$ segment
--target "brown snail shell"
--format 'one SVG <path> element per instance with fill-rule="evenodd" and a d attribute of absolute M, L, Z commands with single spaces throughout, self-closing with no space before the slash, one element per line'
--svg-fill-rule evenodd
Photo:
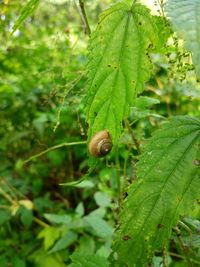
<path fill-rule="evenodd" d="M 90 141 L 88 146 L 89 152 L 92 156 L 97 157 L 103 157 L 109 153 L 111 151 L 112 147 L 112 141 L 109 132 L 106 130 L 102 130 L 94 135 Z"/>

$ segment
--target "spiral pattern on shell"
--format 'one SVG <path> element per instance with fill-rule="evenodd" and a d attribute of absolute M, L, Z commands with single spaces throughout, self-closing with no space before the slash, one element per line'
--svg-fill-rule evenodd
<path fill-rule="evenodd" d="M 89 152 L 92 156 L 97 157 L 103 157 L 105 156 L 111 151 L 112 147 L 112 141 L 109 132 L 105 130 L 102 130 L 94 135 L 90 141 L 88 146 Z"/>

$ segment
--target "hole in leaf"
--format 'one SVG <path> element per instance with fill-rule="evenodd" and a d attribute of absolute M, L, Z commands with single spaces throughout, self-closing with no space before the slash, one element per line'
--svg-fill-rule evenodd
<path fill-rule="evenodd" d="M 125 241 L 128 241 L 130 238 L 130 236 L 126 235 L 121 238 Z"/>

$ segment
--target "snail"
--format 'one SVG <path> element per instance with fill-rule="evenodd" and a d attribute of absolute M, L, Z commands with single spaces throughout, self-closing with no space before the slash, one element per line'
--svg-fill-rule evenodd
<path fill-rule="evenodd" d="M 90 141 L 88 146 L 89 152 L 92 156 L 97 157 L 103 157 L 109 153 L 111 151 L 112 147 L 112 141 L 109 133 L 107 130 L 103 130 L 99 132 L 98 132 L 94 135 Z"/>

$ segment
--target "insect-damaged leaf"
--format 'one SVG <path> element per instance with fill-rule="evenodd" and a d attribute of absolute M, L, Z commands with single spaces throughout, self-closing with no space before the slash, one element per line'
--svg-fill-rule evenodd
<path fill-rule="evenodd" d="M 144 83 L 149 78 L 152 66 L 150 58 L 150 52 L 154 50 L 164 42 L 164 35 L 160 34 L 162 30 L 161 21 L 159 21 L 159 28 L 156 18 L 150 15 L 149 10 L 145 7 L 139 4 L 135 4 L 131 6 L 125 3 L 121 3 L 115 5 L 103 13 L 100 18 L 97 28 L 91 37 L 89 50 L 88 79 L 88 91 L 86 99 L 86 112 L 89 129 L 88 135 L 89 139 L 97 132 L 104 129 L 108 130 L 112 137 L 113 143 L 115 143 L 121 132 L 122 120 L 128 115 L 130 106 L 133 105 L 135 99 L 138 93 L 142 92 L 144 87 Z"/>
<path fill-rule="evenodd" d="M 200 121 L 194 118 L 186 116 L 175 117 L 171 122 L 164 124 L 162 128 L 156 132 L 150 140 L 144 152 L 141 156 L 137 167 L 138 171 L 136 180 L 130 187 L 120 215 L 119 228 L 117 232 L 114 249 L 118 254 L 118 258 L 121 266 L 146 266 L 151 261 L 154 251 L 161 251 L 166 243 L 170 235 L 172 227 L 176 225 L 179 215 L 183 215 L 190 210 L 196 199 L 200 198 L 199 179 L 199 169 L 198 162 L 200 155 L 198 155 L 199 151 L 200 133 Z"/>

